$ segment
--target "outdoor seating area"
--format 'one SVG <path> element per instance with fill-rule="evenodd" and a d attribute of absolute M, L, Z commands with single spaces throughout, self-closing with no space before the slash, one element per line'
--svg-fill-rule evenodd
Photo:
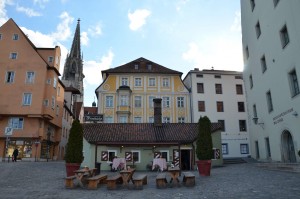
<path fill-rule="evenodd" d="M 187 187 L 191 187 L 195 186 L 195 175 L 191 172 L 181 172 L 179 167 L 168 167 L 167 169 L 159 172 L 141 171 L 137 171 L 133 168 L 129 168 L 116 172 L 105 172 L 102 174 L 95 175 L 96 169 L 83 168 L 75 171 L 73 176 L 65 177 L 65 187 L 71 189 L 76 188 L 93 189 L 97 189 L 101 184 L 105 185 L 106 183 L 107 190 L 127 189 L 131 189 L 142 190 L 150 183 L 155 186 L 159 189 L 181 187 L 182 185 Z"/>

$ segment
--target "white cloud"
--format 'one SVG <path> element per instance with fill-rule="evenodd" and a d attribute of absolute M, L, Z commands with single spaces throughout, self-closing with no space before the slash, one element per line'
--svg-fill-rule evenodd
<path fill-rule="evenodd" d="M 87 32 L 81 32 L 81 36 L 80 40 L 82 45 L 87 46 L 89 41 L 88 34 Z"/>
<path fill-rule="evenodd" d="M 131 30 L 135 31 L 142 27 L 142 26 L 146 24 L 146 18 L 152 13 L 149 10 L 145 9 L 138 9 L 131 13 L 129 11 L 128 15 L 129 21 L 130 19 L 130 24 L 129 26 Z"/>
<path fill-rule="evenodd" d="M 101 71 L 104 70 L 109 69 L 111 66 L 114 55 L 112 51 L 110 50 L 109 50 L 106 55 L 105 55 L 101 58 L 100 62 L 92 61 L 85 61 L 84 63 L 83 72 L 85 76 L 84 81 L 85 87 L 87 87 L 86 83 L 87 84 L 90 85 L 94 85 L 99 86 L 102 80 Z"/>
<path fill-rule="evenodd" d="M 49 0 L 33 0 L 34 4 L 38 4 L 41 8 L 45 8 L 45 4 L 49 2 Z"/>
<path fill-rule="evenodd" d="M 42 14 L 33 10 L 34 9 L 28 8 L 27 8 L 17 5 L 16 9 L 18 12 L 22 12 L 26 14 L 27 16 L 32 17 L 37 16 L 41 16 Z"/>
<path fill-rule="evenodd" d="M 6 5 L 12 5 L 13 3 L 13 1 L 11 0 L 0 0 L 0 26 L 2 26 L 8 19 L 8 17 L 6 13 L 6 8 L 5 10 Z"/>
<path fill-rule="evenodd" d="M 200 46 L 193 42 L 189 44 L 189 49 L 182 54 L 182 58 L 192 64 L 191 68 L 192 67 L 202 69 L 209 69 L 212 67 L 217 70 L 227 70 L 242 71 L 243 69 L 242 51 L 241 42 L 237 40 L 230 40 L 227 38 L 214 38 L 208 45 L 204 45 Z"/>
<path fill-rule="evenodd" d="M 102 31 L 101 26 L 100 24 L 96 24 L 96 25 L 88 29 L 88 32 L 93 36 L 102 35 Z"/>
<path fill-rule="evenodd" d="M 239 11 L 235 12 L 235 16 L 234 21 L 230 29 L 232 31 L 242 32 L 241 31 L 241 13 L 242 12 Z"/>
<path fill-rule="evenodd" d="M 74 19 L 74 18 L 70 16 L 67 12 L 64 12 L 59 16 L 61 20 L 62 19 L 61 23 L 59 23 L 57 27 L 57 31 L 51 35 L 54 38 L 59 41 L 64 41 L 68 39 L 71 35 L 72 34 L 71 31 L 70 26 L 72 23 Z"/>

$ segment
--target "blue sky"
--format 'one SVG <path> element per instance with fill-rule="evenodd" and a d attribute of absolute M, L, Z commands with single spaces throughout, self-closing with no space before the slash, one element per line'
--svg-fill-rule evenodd
<path fill-rule="evenodd" d="M 84 61 L 84 68 L 85 106 L 91 106 L 95 96 L 95 90 L 102 82 L 101 71 L 127 63 L 138 58 L 143 57 L 166 67 L 182 72 L 184 78 L 187 73 L 195 68 L 204 69 L 228 70 L 243 71 L 240 14 L 240 0 L 94 0 L 86 1 L 64 0 L 0 0 L 0 26 L 10 18 L 14 20 L 37 47 L 52 47 L 59 45 L 62 50 L 61 75 L 63 70 L 65 57 L 70 49 L 78 18 L 81 18 L 81 45 Z"/>

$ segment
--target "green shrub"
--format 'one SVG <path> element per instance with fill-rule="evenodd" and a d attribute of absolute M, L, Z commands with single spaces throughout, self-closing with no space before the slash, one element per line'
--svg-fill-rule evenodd
<path fill-rule="evenodd" d="M 196 154 L 198 159 L 201 160 L 211 160 L 213 157 L 213 149 L 211 131 L 211 124 L 210 119 L 206 116 L 202 117 L 201 116 L 198 122 L 198 134 L 196 142 Z"/>
<path fill-rule="evenodd" d="M 80 120 L 74 120 L 71 127 L 67 145 L 66 146 L 66 150 L 65 159 L 66 163 L 81 163 L 83 160 L 83 130 L 82 126 L 79 121 Z"/>

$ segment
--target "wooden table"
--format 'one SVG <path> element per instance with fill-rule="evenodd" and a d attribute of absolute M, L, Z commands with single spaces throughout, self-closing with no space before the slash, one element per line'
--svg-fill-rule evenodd
<path fill-rule="evenodd" d="M 171 179 L 170 184 L 171 182 L 173 186 L 178 186 L 179 184 L 179 179 L 178 179 L 180 172 L 180 168 L 178 167 L 173 167 L 175 168 L 168 167 L 168 171 L 171 177 Z"/>
<path fill-rule="evenodd" d="M 131 168 L 129 169 L 121 170 L 120 173 L 122 177 L 123 182 L 123 186 L 126 186 L 127 187 L 130 180 L 133 182 L 132 177 L 135 171 L 135 169 L 131 169 Z"/>
<path fill-rule="evenodd" d="M 88 169 L 90 168 L 87 167 L 85 167 L 82 169 L 74 171 L 74 173 L 80 187 L 84 187 L 83 182 L 83 178 L 84 176 L 89 177 L 90 177 L 94 176 L 97 170 L 97 168 Z"/>

